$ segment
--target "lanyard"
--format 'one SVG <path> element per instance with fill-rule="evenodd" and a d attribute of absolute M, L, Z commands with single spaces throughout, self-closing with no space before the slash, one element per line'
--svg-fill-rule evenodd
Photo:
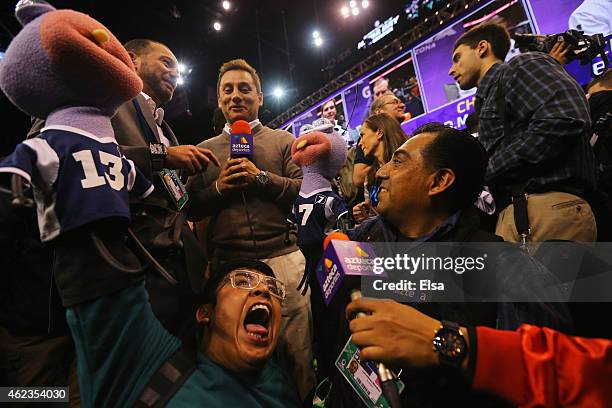
<path fill-rule="evenodd" d="M 150 145 L 151 144 L 161 143 L 160 142 L 153 132 L 151 128 L 148 124 L 145 118 L 140 106 L 135 97 L 132 102 L 136 110 L 137 115 L 141 129 L 145 136 L 148 140 Z"/>

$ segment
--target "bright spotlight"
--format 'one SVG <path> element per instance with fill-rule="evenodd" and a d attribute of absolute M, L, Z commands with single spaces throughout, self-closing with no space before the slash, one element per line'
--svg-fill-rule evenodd
<path fill-rule="evenodd" d="M 283 97 L 284 95 L 284 91 L 280 86 L 279 88 L 278 86 L 274 88 L 273 93 L 274 96 L 279 99 Z"/>
<path fill-rule="evenodd" d="M 350 13 L 350 11 L 348 7 L 347 6 L 343 6 L 341 9 L 341 13 L 344 18 L 348 17 Z"/>
<path fill-rule="evenodd" d="M 315 37 L 314 44 L 318 47 L 320 47 L 323 43 L 323 41 L 321 37 L 317 37 L 316 39 Z"/>
<path fill-rule="evenodd" d="M 231 6 L 230 2 L 226 0 L 222 2 L 222 6 L 224 10 L 229 10 Z"/>
<path fill-rule="evenodd" d="M 213 27 L 216 31 L 220 31 L 222 27 L 220 22 L 216 21 L 213 23 Z"/>
<path fill-rule="evenodd" d="M 315 30 L 312 34 L 313 38 L 316 38 L 314 39 L 320 38 L 320 34 L 319 32 Z"/>
<path fill-rule="evenodd" d="M 366 9 L 367 8 L 369 7 L 369 1 L 367 0 L 363 0 L 361 4 L 362 8 Z"/>
<path fill-rule="evenodd" d="M 179 86 L 184 85 L 185 81 L 184 82 L 184 78 L 179 76 L 177 80 L 177 85 Z"/>
<path fill-rule="evenodd" d="M 177 65 L 178 71 L 180 73 L 184 73 L 186 71 L 186 67 L 185 64 L 181 63 L 178 63 L 178 67 Z"/>
<path fill-rule="evenodd" d="M 356 5 L 356 1 L 352 0 L 349 2 L 349 6 L 352 8 L 355 8 L 357 4 Z"/>
<path fill-rule="evenodd" d="M 359 9 L 357 8 L 352 8 L 351 13 L 352 11 L 353 16 L 357 16 L 359 13 Z"/>

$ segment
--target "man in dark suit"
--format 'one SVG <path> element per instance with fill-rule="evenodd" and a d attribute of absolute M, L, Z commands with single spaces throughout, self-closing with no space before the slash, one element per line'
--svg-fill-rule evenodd
<path fill-rule="evenodd" d="M 185 223 L 185 218 L 180 210 L 188 198 L 186 194 L 181 194 L 181 176 L 191 175 L 205 170 L 211 161 L 218 165 L 217 159 L 209 150 L 191 145 L 181 145 L 169 126 L 163 119 L 163 105 L 170 101 L 176 88 L 178 76 L 178 61 L 170 49 L 162 43 L 147 39 L 134 39 L 124 44 L 135 66 L 137 73 L 143 81 L 143 92 L 131 101 L 122 105 L 111 120 L 117 142 L 123 154 L 135 164 L 155 186 L 155 191 L 141 203 L 132 205 L 132 229 L 155 259 L 179 281 L 178 285 L 172 285 L 157 273 L 148 273 L 146 283 L 153 310 L 156 316 L 171 333 L 182 338 L 188 344 L 194 340 L 193 327 L 195 312 L 194 295 L 199 291 L 207 260 L 197 240 Z M 44 125 L 44 121 L 36 119 L 28 136 L 35 136 Z"/>

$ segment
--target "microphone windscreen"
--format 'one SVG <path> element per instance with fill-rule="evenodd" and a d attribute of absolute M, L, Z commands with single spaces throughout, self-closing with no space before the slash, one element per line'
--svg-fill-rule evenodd
<path fill-rule="evenodd" d="M 232 134 L 250 134 L 251 132 L 251 128 L 248 122 L 243 120 L 236 120 L 231 126 L 231 130 Z"/>
<path fill-rule="evenodd" d="M 346 233 L 337 231 L 335 232 L 330 233 L 332 234 L 327 235 L 324 241 L 323 245 L 323 249 L 325 250 L 329 244 L 331 240 L 337 240 L 350 241 L 349 237 Z"/>

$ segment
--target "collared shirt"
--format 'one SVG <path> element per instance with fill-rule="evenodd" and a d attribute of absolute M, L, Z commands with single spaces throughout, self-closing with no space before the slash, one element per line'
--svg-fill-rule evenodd
<path fill-rule="evenodd" d="M 163 119 L 164 112 L 162 108 L 158 108 L 153 100 L 150 96 L 143 92 L 140 93 L 145 99 L 151 108 L 152 113 L 155 121 L 159 138 L 162 143 L 168 148 L 171 144 L 168 138 L 164 134 L 162 129 L 160 125 Z"/>
<path fill-rule="evenodd" d="M 456 225 L 461 215 L 462 211 L 460 210 L 450 216 L 441 224 L 429 233 L 415 238 L 407 237 L 400 233 L 398 236 L 399 241 L 422 242 L 426 242 L 437 236 L 440 236 L 453 229 Z"/>
<path fill-rule="evenodd" d="M 261 125 L 261 123 L 259 119 L 256 119 L 248 123 L 252 131 L 255 127 Z M 227 122 L 224 126 L 224 127 L 223 131 L 229 135 L 230 133 L 231 135 L 231 124 L 230 126 Z"/>
<path fill-rule="evenodd" d="M 593 152 L 589 144 L 590 123 L 588 106 L 584 93 L 576 81 L 551 57 L 543 53 L 529 52 L 515 57 L 507 63 L 493 65 L 481 80 L 476 95 L 476 107 L 479 114 L 479 139 L 488 151 L 490 158 L 486 174 L 486 183 L 498 192 L 507 195 L 513 187 L 525 185 L 528 192 L 542 192 L 558 190 L 581 195 L 595 185 L 595 169 Z M 497 107 L 498 86 L 502 81 L 506 113 L 510 127 L 510 135 L 503 135 L 503 121 Z"/>

